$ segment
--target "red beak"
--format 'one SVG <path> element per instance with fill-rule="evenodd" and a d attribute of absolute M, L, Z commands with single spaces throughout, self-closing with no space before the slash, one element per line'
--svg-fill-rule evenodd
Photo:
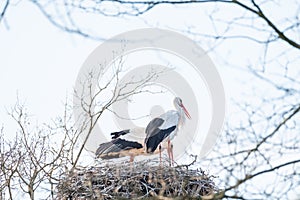
<path fill-rule="evenodd" d="M 191 117 L 189 113 L 186 108 L 185 108 L 183 104 L 181 105 L 183 109 L 186 116 L 190 119 L 191 119 Z"/>

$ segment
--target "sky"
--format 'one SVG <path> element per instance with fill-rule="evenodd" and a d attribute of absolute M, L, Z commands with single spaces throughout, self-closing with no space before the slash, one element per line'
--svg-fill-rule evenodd
<path fill-rule="evenodd" d="M 0 29 L 0 53 L 1 57 L 0 64 L 0 90 L 3 94 L 0 100 L 0 121 L 7 136 L 13 136 L 17 125 L 7 114 L 18 99 L 25 105 L 34 121 L 38 123 L 49 123 L 56 117 L 62 115 L 64 104 L 67 98 L 72 100 L 72 94 L 78 74 L 83 64 L 91 53 L 106 40 L 99 41 L 84 38 L 80 36 L 64 32 L 51 24 L 31 2 L 22 1 L 8 10 L 5 20 Z M 83 27 L 94 27 L 89 31 L 101 38 L 108 39 L 118 34 L 135 29 L 156 27 L 180 32 L 191 24 L 195 25 L 197 30 L 207 33 L 213 32 L 213 27 L 206 15 L 214 6 L 200 12 L 197 8 L 184 6 L 180 7 L 165 6 L 156 8 L 140 17 L 110 18 L 101 16 L 97 17 L 86 15 L 77 18 Z M 245 41 L 243 45 L 247 52 L 240 51 L 238 57 L 226 49 L 227 45 L 220 46 L 217 51 L 225 51 L 214 54 L 208 53 L 220 75 L 225 90 L 226 100 L 226 117 L 236 112 L 230 102 L 233 99 L 238 102 L 244 92 L 253 87 L 244 83 L 252 78 L 242 70 L 224 66 L 224 59 L 234 59 L 237 66 L 258 54 L 253 43 Z M 130 54 L 126 60 L 127 65 L 137 66 L 152 63 L 164 65 L 181 66 L 179 71 L 193 88 L 200 106 L 199 122 L 202 132 L 208 129 L 211 113 L 211 105 L 203 80 L 191 77 L 195 72 L 187 70 L 185 63 L 173 55 L 168 57 L 166 53 L 159 55 L 165 59 L 160 61 L 152 55 L 150 50 Z M 142 99 L 136 98 L 134 103 L 129 105 L 130 113 L 134 118 L 138 115 L 144 116 L 151 113 L 153 106 L 160 105 L 159 113 L 173 108 L 172 107 L 170 95 L 162 95 L 157 97 Z M 113 116 L 106 113 L 100 121 L 105 133 L 117 131 L 120 127 L 111 122 Z M 137 126 L 146 126 L 153 116 L 135 121 Z M 233 41 L 229 47 L 239 47 L 239 43 Z M 198 41 L 199 45 L 203 44 L 203 49 L 208 47 L 205 42 Z M 220 15 L 227 15 L 231 12 L 221 12 Z M 183 34 L 193 40 L 193 35 Z M 198 137 L 197 141 L 202 141 L 204 136 Z M 194 109 L 186 105 L 193 114 Z M 175 144 L 182 142 L 180 138 L 175 142 Z M 192 137 L 186 137 L 189 141 L 193 141 Z M 235 117 L 230 120 L 239 120 Z M 185 11 L 188 7 L 189 12 Z M 142 103 L 146 100 L 147 104 Z"/>
<path fill-rule="evenodd" d="M 1 24 L 0 35 L 0 50 L 1 60 L 0 67 L 1 71 L 0 76 L 0 90 L 3 94 L 0 100 L 0 119 L 9 133 L 15 125 L 13 121 L 7 116 L 7 112 L 17 102 L 17 97 L 25 104 L 29 111 L 36 120 L 41 123 L 48 122 L 56 116 L 61 114 L 66 97 L 70 97 L 72 93 L 79 70 L 87 57 L 103 41 L 96 41 L 87 39 L 74 35 L 63 32 L 49 22 L 34 5 L 28 2 L 20 2 L 17 6 L 13 6 L 7 13 L 5 23 Z M 101 21 L 100 35 L 104 38 L 109 38 L 115 35 L 129 30 L 148 27 L 154 27 L 156 20 L 152 17 L 161 11 L 158 9 L 151 12 L 151 16 L 147 14 L 142 19 L 138 18 L 134 18 L 126 19 L 126 25 L 124 25 L 124 19 L 108 18 Z M 173 18 L 172 20 L 163 18 L 160 22 L 164 28 L 169 26 L 178 27 L 186 22 L 189 14 L 182 9 L 178 9 L 178 19 Z M 225 83 L 226 89 L 226 82 L 230 82 L 226 74 L 221 72 L 220 74 Z M 166 8 L 165 13 L 172 11 L 172 8 Z M 114 22 L 115 26 L 109 26 L 110 21 Z M 107 27 L 104 32 L 101 27 Z M 102 20 L 97 18 L 96 25 L 98 20 Z"/>
<path fill-rule="evenodd" d="M 10 8 L 7 13 L 5 23 L 1 23 L 0 36 L 0 50 L 1 60 L 0 67 L 1 71 L 0 76 L 0 90 L 3 94 L 0 100 L 0 118 L 5 127 L 13 126 L 7 116 L 7 112 L 15 103 L 18 96 L 24 102 L 30 112 L 41 122 L 47 121 L 56 116 L 62 111 L 62 107 L 66 97 L 71 94 L 79 71 L 83 63 L 88 56 L 101 42 L 87 39 L 74 35 L 63 32 L 49 22 L 33 4 L 21 1 L 17 5 Z M 175 30 L 187 23 L 192 23 L 189 16 L 191 13 L 185 12 L 184 7 L 176 10 L 172 19 L 164 17 L 170 12 L 173 11 L 172 7 L 166 7 L 160 21 L 156 17 L 160 13 L 161 9 L 155 9 L 149 13 L 140 18 L 117 19 L 115 18 L 98 18 L 92 21 L 95 24 L 101 23 L 96 29 L 101 37 L 108 38 L 126 31 L 139 28 L 152 27 L 162 27 L 171 30 Z M 230 69 L 217 66 L 226 89 L 233 85 L 235 78 L 230 77 Z M 197 15 L 201 15 L 206 13 L 198 13 L 192 10 Z M 234 91 L 228 88 L 227 94 Z M 219 61 L 213 59 L 216 64 Z M 113 21 L 114 25 L 110 25 Z"/>
<path fill-rule="evenodd" d="M 20 5 L 13 7 L 6 17 L 8 27 L 1 28 L 1 55 L 5 55 L 1 60 L 1 73 L 0 78 L 1 84 L 1 90 L 5 94 L 0 101 L 0 118 L 5 128 L 5 133 L 12 136 L 15 131 L 16 123 L 6 114 L 16 102 L 18 97 L 26 106 L 32 117 L 39 123 L 48 123 L 57 116 L 62 114 L 64 102 L 66 97 L 71 98 L 76 79 L 82 65 L 92 51 L 104 41 L 98 41 L 88 40 L 78 36 L 65 33 L 50 24 L 44 16 L 30 3 L 20 3 Z M 143 100 L 139 100 L 135 103 L 130 105 L 131 116 L 143 115 L 148 115 L 152 107 L 156 103 L 164 108 L 160 112 L 172 109 L 172 104 L 169 98 L 164 98 L 166 95 L 158 97 L 156 96 L 150 101 L 148 97 L 148 104 L 146 107 L 142 104 Z M 108 38 L 132 29 L 151 27 L 146 25 L 142 19 L 131 19 L 126 23 L 133 25 L 124 27 L 116 27 L 108 25 L 107 21 L 111 21 L 119 25 L 123 24 L 124 20 L 118 20 L 107 18 L 101 26 L 109 26 L 107 31 L 100 31 L 101 37 Z M 209 99 L 205 98 L 205 90 L 199 100 L 202 111 L 200 116 L 202 126 L 200 130 L 207 131 L 211 113 L 203 110 L 210 107 Z M 101 127 L 104 133 L 115 131 L 121 128 L 111 123 L 112 115 L 105 116 L 101 120 Z M 154 59 L 146 52 L 141 53 L 147 54 L 149 58 L 143 57 L 143 60 L 136 61 L 141 55 L 131 55 L 131 58 L 127 58 L 126 62 L 130 65 L 135 58 L 135 65 L 154 63 Z M 184 16 L 188 17 L 188 14 L 179 8 L 178 15 L 180 18 L 170 21 L 174 24 L 180 20 L 184 22 Z M 146 126 L 153 116 L 136 121 L 138 126 Z M 199 82 L 189 82 L 194 87 L 195 91 L 200 91 L 205 86 Z M 148 23 L 155 21 L 150 17 L 149 21 L 145 15 Z M 185 77 L 191 76 L 184 69 Z M 164 65 L 168 65 L 167 61 L 159 62 Z M 202 141 L 204 136 L 197 138 L 198 141 Z M 169 20 L 162 20 L 162 22 L 167 24 Z M 173 55 L 169 60 L 175 60 Z M 187 141 L 192 141 L 192 135 Z M 181 142 L 180 137 L 176 143 Z M 203 104 L 203 99 L 205 99 L 206 104 Z M 159 11 L 154 11 L 154 15 Z M 185 64 L 181 64 L 183 69 Z M 155 101 L 155 97 L 160 101 Z M 189 112 L 193 112 L 192 107 Z M 124 129 L 130 127 L 120 127 Z M 108 140 L 109 135 L 105 136 Z M 164 54 L 163 57 L 168 58 Z M 163 98 L 164 102 L 160 100 Z"/>
<path fill-rule="evenodd" d="M 62 114 L 65 98 L 71 98 L 77 76 L 83 64 L 87 58 L 104 40 L 98 41 L 84 38 L 80 36 L 64 32 L 51 24 L 34 4 L 27 1 L 20 1 L 9 9 L 0 29 L 0 90 L 2 94 L 0 100 L 0 122 L 5 128 L 6 134 L 13 135 L 16 123 L 6 114 L 16 102 L 18 98 L 25 104 L 29 112 L 38 123 L 47 123 L 57 116 Z M 101 38 L 108 39 L 118 34 L 135 29 L 156 27 L 180 32 L 188 37 L 197 41 L 203 48 L 208 49 L 209 45 L 192 34 L 185 34 L 186 27 L 194 26 L 192 30 L 206 33 L 221 32 L 227 26 L 218 24 L 218 31 L 206 15 L 211 11 L 218 10 L 217 16 L 221 16 L 230 19 L 241 12 L 228 6 L 226 11 L 218 9 L 213 3 L 210 7 L 205 4 L 207 8 L 200 10 L 196 7 L 190 6 L 175 7 L 171 6 L 160 6 L 139 17 L 133 17 L 111 18 L 100 16 L 78 14 L 75 18 L 85 29 Z M 257 101 L 258 96 L 273 93 L 269 86 L 265 84 L 261 87 L 262 83 L 257 80 L 253 81 L 253 77 L 246 71 L 247 65 L 253 62 L 253 58 L 257 58 L 262 52 L 257 49 L 257 44 L 243 39 L 243 49 L 238 40 L 228 40 L 208 54 L 218 70 L 224 86 L 226 98 L 226 115 L 232 122 L 239 121 L 239 117 L 233 116 L 237 111 L 231 102 L 245 101 L 245 95 L 249 103 Z M 146 108 L 140 105 L 142 109 L 135 109 L 131 104 L 132 115 L 136 116 L 138 110 L 151 112 L 151 106 Z M 170 103 L 168 99 L 163 104 L 165 110 L 171 109 Z M 145 64 L 153 58 L 143 57 L 141 63 Z M 143 56 L 138 54 L 127 60 L 127 62 Z M 236 66 L 227 66 L 225 62 L 234 63 Z M 233 31 L 248 31 L 238 28 Z M 198 86 L 191 82 L 195 90 Z M 142 120 L 138 125 L 146 124 Z M 114 128 L 109 126 L 107 131 Z M 279 9 L 275 5 L 273 9 Z M 271 15 L 272 19 L 277 15 Z"/>
<path fill-rule="evenodd" d="M 41 122 L 46 121 L 55 116 L 61 111 L 63 103 L 72 90 L 76 77 L 81 65 L 88 55 L 98 44 L 89 40 L 84 40 L 79 37 L 75 37 L 64 33 L 53 26 L 29 3 L 21 3 L 23 4 L 12 8 L 7 17 L 8 30 L 2 25 L 0 32 L 0 45 L 1 62 L 0 67 L 1 71 L 0 76 L 0 89 L 2 92 L 2 97 L 0 101 L 0 105 L 1 121 L 7 122 L 6 110 L 15 104 L 17 96 L 25 103 L 32 114 Z"/>

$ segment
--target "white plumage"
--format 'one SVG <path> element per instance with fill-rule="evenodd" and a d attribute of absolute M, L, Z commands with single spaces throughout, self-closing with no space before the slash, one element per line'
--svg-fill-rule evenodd
<path fill-rule="evenodd" d="M 173 102 L 176 109 L 177 110 L 172 110 L 168 111 L 157 118 L 155 118 L 149 122 L 148 126 L 146 128 L 146 133 L 145 144 L 147 153 L 154 152 L 158 146 L 158 144 L 161 150 L 161 143 L 164 141 L 168 141 L 168 146 L 167 148 L 169 157 L 173 164 L 173 153 L 172 146 L 169 142 L 175 137 L 177 133 L 179 128 L 184 124 L 185 120 L 185 114 L 190 120 L 191 116 L 190 115 L 184 106 L 181 99 L 178 97 L 176 97 Z"/>

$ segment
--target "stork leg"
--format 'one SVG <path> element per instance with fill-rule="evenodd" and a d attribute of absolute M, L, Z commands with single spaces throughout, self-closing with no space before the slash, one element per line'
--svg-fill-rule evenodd
<path fill-rule="evenodd" d="M 172 166 L 174 166 L 174 162 L 173 149 L 173 144 L 171 144 L 171 150 L 170 148 L 171 157 L 171 161 L 172 163 L 171 162 Z"/>
<path fill-rule="evenodd" d="M 162 146 L 161 148 L 161 143 L 159 146 L 159 152 L 160 164 L 161 166 L 162 161 L 161 150 Z"/>
<path fill-rule="evenodd" d="M 130 157 L 130 163 L 133 163 L 134 159 L 134 155 L 131 154 Z"/>
<path fill-rule="evenodd" d="M 170 140 L 168 140 L 167 151 L 169 159 L 169 163 L 171 167 L 171 159 L 172 161 L 171 152 L 171 144 Z"/>
<path fill-rule="evenodd" d="M 133 165 L 134 157 L 131 153 L 130 158 L 130 169 L 132 172 L 133 168 Z"/>

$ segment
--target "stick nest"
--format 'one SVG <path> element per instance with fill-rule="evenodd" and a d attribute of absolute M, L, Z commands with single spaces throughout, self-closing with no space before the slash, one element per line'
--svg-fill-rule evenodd
<path fill-rule="evenodd" d="M 201 169 L 189 169 L 189 165 L 171 167 L 164 162 L 165 164 L 160 165 L 159 162 L 152 160 L 146 160 L 132 163 L 120 163 L 112 162 L 91 167 L 79 167 L 70 172 L 67 173 L 62 177 L 60 182 L 57 187 L 57 199 L 142 199 L 163 199 L 174 198 L 181 199 L 190 198 L 200 199 L 204 198 L 208 199 L 213 198 L 214 195 L 218 190 L 213 181 L 214 177 L 209 175 Z"/>

